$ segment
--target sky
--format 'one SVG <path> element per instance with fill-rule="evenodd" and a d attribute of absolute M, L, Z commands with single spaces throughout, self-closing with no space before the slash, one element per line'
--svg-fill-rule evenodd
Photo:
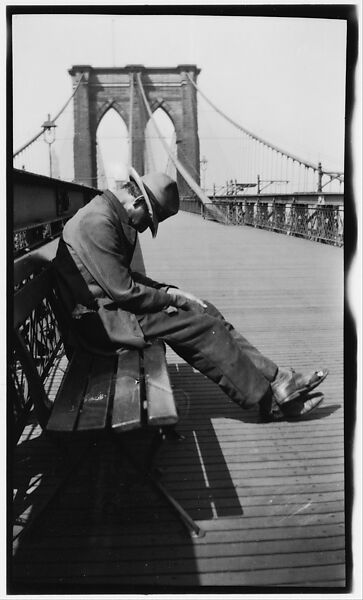
<path fill-rule="evenodd" d="M 193 63 L 201 69 L 198 85 L 211 101 L 232 119 L 257 135 L 299 157 L 316 164 L 321 161 L 326 170 L 343 171 L 344 161 L 345 70 L 346 24 L 344 20 L 268 17 L 177 15 L 49 15 L 24 14 L 13 16 L 13 71 L 14 149 L 18 148 L 37 132 L 49 113 L 54 116 L 72 93 L 71 79 L 67 71 L 74 64 L 88 64 L 95 67 L 124 66 L 128 64 L 142 64 L 148 67 Z M 199 133 L 201 141 L 201 156 L 220 152 L 220 165 L 229 177 L 228 166 L 235 153 L 227 140 L 239 133 L 214 113 L 199 96 Z M 206 176 L 212 178 L 212 161 Z"/>

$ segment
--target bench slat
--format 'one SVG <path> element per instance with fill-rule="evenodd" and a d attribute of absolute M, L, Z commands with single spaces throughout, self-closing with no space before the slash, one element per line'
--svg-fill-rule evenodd
<path fill-rule="evenodd" d="M 77 431 L 93 431 L 102 430 L 106 429 L 108 409 L 110 401 L 110 395 L 114 374 L 116 357 L 112 357 L 94 356 L 86 391 L 77 426 Z"/>
<path fill-rule="evenodd" d="M 50 270 L 48 269 L 42 272 L 37 276 L 26 284 L 26 285 L 14 294 L 14 328 L 16 328 L 26 320 L 26 319 L 39 304 L 42 300 L 48 296 L 52 288 L 52 280 Z"/>
<path fill-rule="evenodd" d="M 161 343 L 156 343 L 144 350 L 144 369 L 145 375 L 146 395 L 148 402 L 148 425 L 171 425 L 177 423 L 178 417 L 166 363 L 164 347 Z"/>
<path fill-rule="evenodd" d="M 116 432 L 127 431 L 141 427 L 140 384 L 140 360 L 138 351 L 132 350 L 128 350 L 119 355 L 113 406 L 112 421 L 112 429 Z"/>
<path fill-rule="evenodd" d="M 55 432 L 72 432 L 75 428 L 87 383 L 92 362 L 92 357 L 86 353 L 76 353 L 72 359 L 67 370 L 61 386 L 55 399 L 54 406 L 47 425 L 47 430 Z"/>

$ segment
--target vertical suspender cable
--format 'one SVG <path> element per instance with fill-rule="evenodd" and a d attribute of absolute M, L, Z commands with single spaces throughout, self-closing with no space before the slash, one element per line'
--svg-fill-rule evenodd
<path fill-rule="evenodd" d="M 130 96 L 129 119 L 129 153 L 128 160 L 129 162 L 128 167 L 131 167 L 133 163 L 133 115 L 134 93 L 134 74 L 130 73 L 131 80 L 130 81 Z"/>
<path fill-rule="evenodd" d="M 296 160 L 302 164 L 309 166 L 317 171 L 318 167 L 317 166 L 304 160 L 297 157 L 283 150 L 254 134 L 250 131 L 240 125 L 235 121 L 229 117 L 207 98 L 207 96 L 199 89 L 188 73 L 188 78 L 192 84 L 209 105 L 219 114 L 235 127 L 245 132 L 245 134 L 249 136 L 255 140 L 263 143 L 267 145 L 274 150 L 282 154 L 293 157 Z"/>
<path fill-rule="evenodd" d="M 207 97 L 199 88 L 188 73 L 187 75 L 191 83 L 199 93 L 212 108 L 234 126 L 240 130 L 245 132 L 249 136 L 254 139 L 265 144 L 282 155 L 287 156 L 295 160 L 302 165 L 316 171 L 319 169 L 318 165 L 312 163 L 304 160 L 274 145 L 254 134 L 250 131 L 240 125 L 235 121 L 229 117 L 207 98 Z M 336 173 L 334 178 L 340 181 L 344 181 L 344 173 Z"/>
<path fill-rule="evenodd" d="M 139 89 L 149 117 L 153 123 L 159 138 L 171 160 L 180 174 L 189 186 L 194 192 L 208 211 L 212 215 L 219 221 L 225 223 L 227 222 L 225 215 L 216 207 L 212 205 L 210 200 L 200 187 L 194 180 L 179 160 L 171 154 L 169 147 L 162 136 L 154 118 L 146 97 L 141 80 L 140 73 L 137 73 L 137 81 Z"/>

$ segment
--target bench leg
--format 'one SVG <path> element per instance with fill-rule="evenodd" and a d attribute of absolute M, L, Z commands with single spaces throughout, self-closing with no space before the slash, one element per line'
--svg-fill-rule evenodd
<path fill-rule="evenodd" d="M 182 442 L 186 438 L 176 430 L 174 425 L 169 426 L 163 426 L 158 428 L 152 440 L 150 450 L 150 454 L 146 466 L 146 471 L 155 471 L 153 472 L 160 470 L 156 467 L 154 467 L 154 462 L 156 458 L 158 452 L 162 444 L 165 440 L 169 440 L 175 442 Z"/>
<path fill-rule="evenodd" d="M 141 473 L 145 478 L 167 501 L 177 514 L 181 521 L 191 534 L 196 537 L 203 537 L 205 534 L 204 530 L 198 526 L 195 522 L 174 497 L 170 493 L 157 477 L 155 477 L 153 463 L 156 453 L 160 447 L 165 438 L 165 433 L 161 427 L 152 442 L 152 455 L 150 460 L 148 461 L 146 471 L 127 450 L 121 440 L 113 438 L 119 451 L 126 457 L 135 470 Z"/>
<path fill-rule="evenodd" d="M 163 428 L 165 433 L 166 439 L 176 442 L 181 442 L 185 440 L 186 439 L 184 435 L 180 434 L 181 433 L 177 431 L 176 426 L 177 425 L 168 425 Z"/>
<path fill-rule="evenodd" d="M 157 467 L 153 466 L 158 452 L 162 444 L 166 438 L 166 434 L 162 427 L 160 427 L 155 432 L 150 446 L 150 450 L 148 458 L 146 464 L 146 473 L 153 472 L 151 471 L 157 470 Z"/>
<path fill-rule="evenodd" d="M 170 493 L 163 484 L 150 473 L 148 473 L 147 477 L 150 482 L 159 492 L 167 501 L 175 511 L 182 522 L 186 527 L 191 534 L 196 537 L 204 537 L 205 531 L 195 523 L 195 522 L 179 503 Z"/>

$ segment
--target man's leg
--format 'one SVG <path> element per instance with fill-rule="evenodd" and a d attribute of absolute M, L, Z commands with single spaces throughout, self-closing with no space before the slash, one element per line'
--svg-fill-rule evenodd
<path fill-rule="evenodd" d="M 271 361 L 262 355 L 241 336 L 232 327 L 212 305 L 208 305 L 208 310 L 199 309 L 163 311 L 137 316 L 146 340 L 160 339 L 166 342 L 180 356 L 188 363 L 219 385 L 228 396 L 244 408 L 249 408 L 258 403 L 270 390 L 270 384 L 277 371 L 277 366 Z"/>
<path fill-rule="evenodd" d="M 253 362 L 257 369 L 261 371 L 264 376 L 269 382 L 273 381 L 277 373 L 277 367 L 275 363 L 264 355 L 255 347 L 251 345 L 249 341 L 238 332 L 231 323 L 227 322 L 224 317 L 214 305 L 208 301 L 203 300 L 207 306 L 206 312 L 212 316 L 220 320 L 235 340 L 243 352 L 247 354 L 250 360 Z"/>
<path fill-rule="evenodd" d="M 264 356 L 255 348 L 229 323 L 224 318 L 217 308 L 210 303 L 206 301 L 208 313 L 220 319 L 242 349 L 247 348 L 249 356 L 257 368 L 261 370 L 263 374 L 271 384 L 272 395 L 267 394 L 260 405 L 260 412 L 262 417 L 271 420 L 271 417 L 278 419 L 285 416 L 290 417 L 302 416 L 315 408 L 323 400 L 323 395 L 321 394 L 308 398 L 307 394 L 313 390 L 324 381 L 328 373 L 328 369 L 323 369 L 315 371 L 306 375 L 298 373 L 292 369 L 281 368 L 276 369 L 276 365 L 269 359 Z"/>
<path fill-rule="evenodd" d="M 321 383 L 329 373 L 327 369 L 316 371 L 307 375 L 297 373 L 293 370 L 279 369 L 275 363 L 263 355 L 236 330 L 211 303 L 207 303 L 207 309 L 198 308 L 185 311 L 177 309 L 168 310 L 146 315 L 138 315 L 138 320 L 147 340 L 160 339 L 166 342 L 187 362 L 219 385 L 226 394 L 244 408 L 249 408 L 258 403 L 261 416 L 266 420 L 279 420 L 286 417 L 298 418 L 308 413 L 319 405 L 323 398 L 323 394 L 308 395 L 308 393 Z"/>

